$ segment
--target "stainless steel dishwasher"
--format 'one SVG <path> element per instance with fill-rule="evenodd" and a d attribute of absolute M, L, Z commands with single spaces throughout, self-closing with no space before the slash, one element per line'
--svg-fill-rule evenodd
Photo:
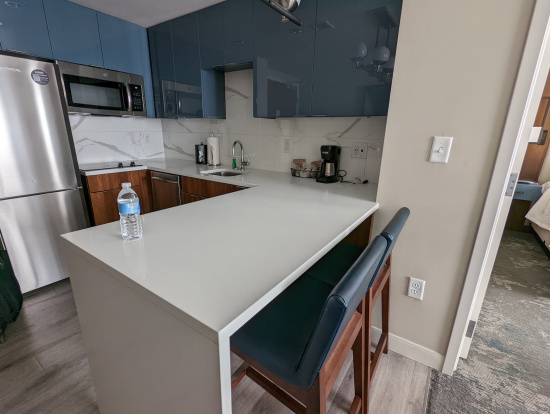
<path fill-rule="evenodd" d="M 176 175 L 152 171 L 151 174 L 151 178 L 153 202 L 153 210 L 156 211 L 181 205 L 180 177 Z"/>

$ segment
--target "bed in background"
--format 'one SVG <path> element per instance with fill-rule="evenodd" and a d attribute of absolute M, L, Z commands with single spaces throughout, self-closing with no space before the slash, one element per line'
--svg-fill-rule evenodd
<path fill-rule="evenodd" d="M 550 182 L 547 182 L 542 185 L 542 195 L 538 201 L 534 204 L 525 217 L 530 220 L 533 228 L 543 243 L 546 249 L 550 252 Z"/>

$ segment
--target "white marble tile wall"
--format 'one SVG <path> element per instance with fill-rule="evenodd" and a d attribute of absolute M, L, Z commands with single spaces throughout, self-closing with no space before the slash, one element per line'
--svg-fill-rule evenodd
<path fill-rule="evenodd" d="M 258 119 L 253 117 L 253 83 L 252 70 L 226 72 L 226 120 L 186 119 L 161 119 L 69 116 L 79 163 L 155 158 L 164 156 L 189 160 L 194 160 L 194 146 L 205 141 L 212 131 L 220 140 L 221 162 L 225 165 L 231 165 L 231 145 L 237 139 L 243 142 L 246 156 L 250 155 L 251 168 L 289 172 L 293 158 L 304 158 L 309 162 L 320 159 L 320 146 L 337 144 L 342 147 L 341 168 L 347 171 L 349 180 L 356 177 L 378 183 L 386 121 L 386 117 L 330 118 Z M 351 149 L 354 143 L 365 143 L 367 150 L 367 159 L 351 158 Z M 290 140 L 290 153 L 283 153 L 284 140 Z"/>
<path fill-rule="evenodd" d="M 386 117 L 334 118 L 315 118 L 259 119 L 253 117 L 253 83 L 252 70 L 226 72 L 226 120 L 194 120 L 190 119 L 162 120 L 162 130 L 164 134 L 164 148 L 166 156 L 194 160 L 194 145 L 204 142 L 211 132 L 220 139 L 221 161 L 224 165 L 231 165 L 231 145 L 237 139 L 243 142 L 246 156 L 250 155 L 251 168 L 286 172 L 290 172 L 292 160 L 296 158 L 304 158 L 309 162 L 320 159 L 320 145 L 338 145 L 342 147 L 341 168 L 347 171 L 349 179 L 356 177 L 377 183 L 379 174 L 386 121 Z M 351 149 L 354 143 L 365 143 L 367 150 L 367 159 L 351 159 Z M 290 139 L 290 153 L 283 153 L 283 146 L 286 139 Z"/>
<path fill-rule="evenodd" d="M 149 158 L 156 158 L 164 156 L 162 125 L 160 120 L 143 118 L 128 118 L 70 115 L 69 117 L 78 160 L 79 164 L 100 162 L 121 161 Z"/>

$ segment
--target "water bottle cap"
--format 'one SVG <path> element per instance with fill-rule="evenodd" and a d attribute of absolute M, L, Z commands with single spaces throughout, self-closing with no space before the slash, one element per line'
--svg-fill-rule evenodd
<path fill-rule="evenodd" d="M 126 183 L 122 183 L 122 189 L 131 188 L 131 183 L 125 182 Z"/>

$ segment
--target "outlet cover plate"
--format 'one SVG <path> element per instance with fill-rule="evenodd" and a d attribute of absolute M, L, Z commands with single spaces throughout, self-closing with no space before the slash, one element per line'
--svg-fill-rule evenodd
<path fill-rule="evenodd" d="M 366 159 L 367 153 L 367 148 L 365 143 L 353 143 L 351 149 L 351 158 Z"/>
<path fill-rule="evenodd" d="M 415 298 L 421 300 L 423 299 L 424 289 L 425 285 L 425 281 L 417 278 L 410 277 L 409 280 L 408 291 L 407 295 L 410 297 Z"/>
<path fill-rule="evenodd" d="M 290 153 L 291 139 L 284 139 L 283 144 L 283 153 L 287 154 Z"/>

